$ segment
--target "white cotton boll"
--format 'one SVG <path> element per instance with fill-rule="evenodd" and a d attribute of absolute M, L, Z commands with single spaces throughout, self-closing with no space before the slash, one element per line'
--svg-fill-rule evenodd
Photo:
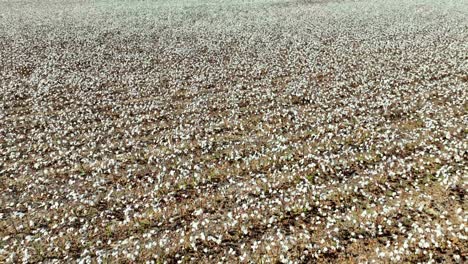
<path fill-rule="evenodd" d="M 244 235 L 247 235 L 248 234 L 248 230 L 245 226 L 241 226 L 241 230 Z"/>
<path fill-rule="evenodd" d="M 197 209 L 196 212 L 195 210 L 193 214 L 196 216 L 198 216 L 202 214 L 203 213 L 203 209 L 199 208 L 201 209 Z"/>

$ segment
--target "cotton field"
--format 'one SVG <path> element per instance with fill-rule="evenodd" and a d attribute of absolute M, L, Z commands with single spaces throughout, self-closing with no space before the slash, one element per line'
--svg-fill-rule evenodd
<path fill-rule="evenodd" d="M 457 0 L 181 0 L 0 0 L 0 263 L 390 263 L 467 263 L 468 254 L 468 203 L 466 199 L 468 170 L 468 1 Z"/>

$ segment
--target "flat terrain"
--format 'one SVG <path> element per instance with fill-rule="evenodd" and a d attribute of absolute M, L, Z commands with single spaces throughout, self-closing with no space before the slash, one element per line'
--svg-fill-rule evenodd
<path fill-rule="evenodd" d="M 468 155 L 468 1 L 456 0 L 360 0 L 273 0 L 229 1 L 225 0 L 143 1 L 0 0 L 0 262 L 91 263 L 179 263 L 247 263 L 468 262 L 468 208 L 467 195 Z"/>

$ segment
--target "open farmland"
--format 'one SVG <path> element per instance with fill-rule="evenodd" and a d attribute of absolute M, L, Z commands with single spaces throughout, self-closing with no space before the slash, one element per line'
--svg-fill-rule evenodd
<path fill-rule="evenodd" d="M 468 103 L 468 2 L 460 0 L 360 0 L 254 0 L 248 1 L 206 0 L 142 1 L 0 0 L 0 263 L 36 262 L 57 263 L 138 263 L 145 262 L 260 263 L 451 262 L 466 263 L 468 256 L 468 204 L 466 199 L 468 167 Z"/>

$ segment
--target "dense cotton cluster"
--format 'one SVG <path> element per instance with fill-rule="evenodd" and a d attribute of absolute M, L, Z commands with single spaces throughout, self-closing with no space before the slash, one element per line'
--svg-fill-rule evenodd
<path fill-rule="evenodd" d="M 286 262 L 445 261 L 466 262 L 468 249 L 467 163 L 468 5 L 466 1 L 440 1 L 374 0 L 370 1 L 282 0 L 88 1 L 23 0 L 0 2 L 0 262 L 152 262 Z"/>

